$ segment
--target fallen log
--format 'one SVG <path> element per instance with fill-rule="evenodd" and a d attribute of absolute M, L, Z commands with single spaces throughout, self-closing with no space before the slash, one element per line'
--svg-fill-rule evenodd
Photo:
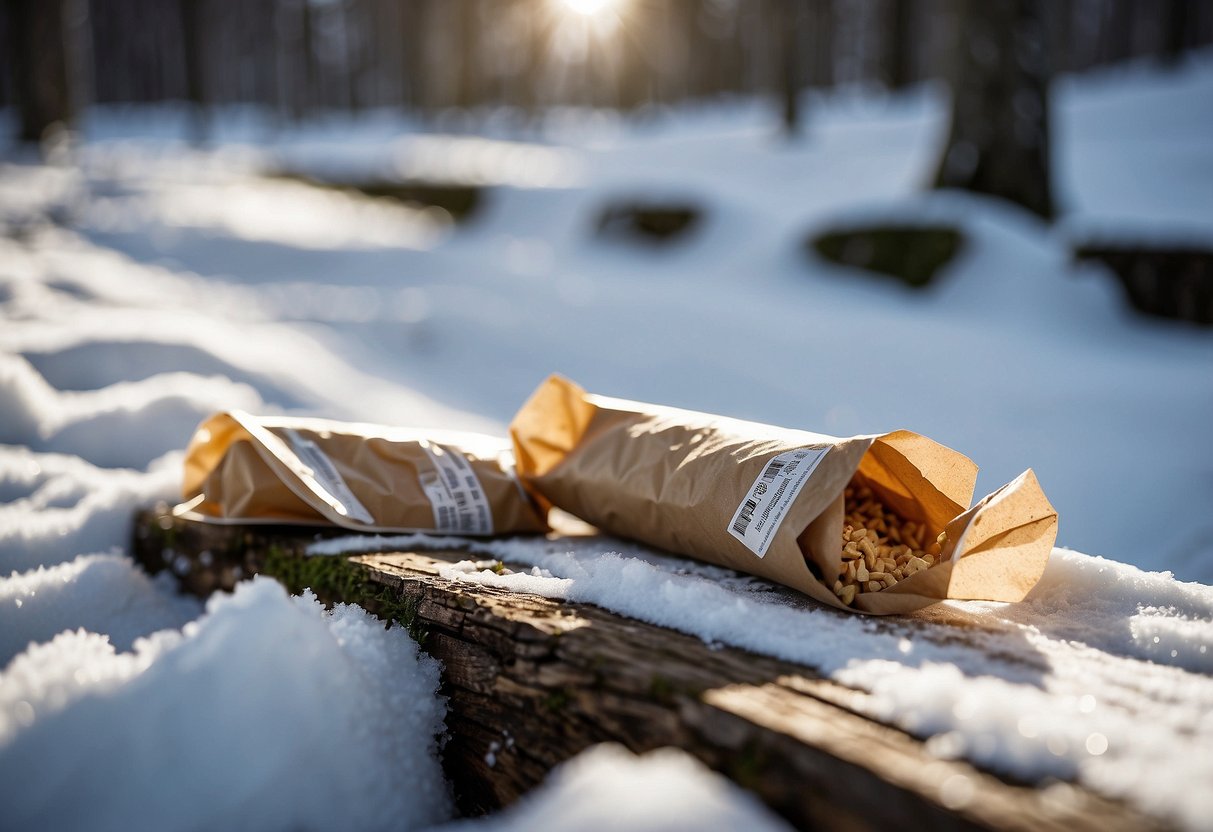
<path fill-rule="evenodd" d="M 592 605 L 560 601 L 441 577 L 442 566 L 476 557 L 460 551 L 417 551 L 306 558 L 307 545 L 330 532 L 285 527 L 219 526 L 180 520 L 161 507 L 136 517 L 133 552 L 149 571 L 172 570 L 186 590 L 204 595 L 257 573 L 272 575 L 295 593 L 309 586 L 326 602 L 356 602 L 383 618 L 401 622 L 443 666 L 443 693 L 449 698 L 444 766 L 462 812 L 478 815 L 507 805 L 542 781 L 553 767 L 598 742 L 618 742 L 638 753 L 667 745 L 679 747 L 748 789 L 798 828 L 855 829 L 918 826 L 937 829 L 1060 830 L 1164 829 L 1159 821 L 1072 784 L 1010 783 L 963 761 L 936 759 L 915 737 L 861 715 L 864 693 L 821 678 L 809 668 L 702 641 L 679 632 L 628 619 Z M 883 619 L 879 626 L 905 628 L 909 638 L 922 621 Z"/>

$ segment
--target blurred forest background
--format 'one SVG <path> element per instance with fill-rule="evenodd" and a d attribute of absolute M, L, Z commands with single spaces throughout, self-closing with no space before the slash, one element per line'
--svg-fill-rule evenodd
<path fill-rule="evenodd" d="M 807 122 L 804 91 L 842 87 L 896 91 L 933 78 L 951 86 L 951 123 L 929 180 L 934 187 L 962 189 L 1006 199 L 1049 221 L 1062 212 L 1053 179 L 1049 88 L 1054 77 L 1133 59 L 1178 65 L 1183 53 L 1213 42 L 1213 0 L 246 0 L 9 0 L 0 7 L 0 40 L 9 59 L 0 62 L 0 109 L 16 113 L 16 132 L 23 142 L 41 142 L 93 104 L 187 102 L 193 140 L 206 141 L 214 111 L 249 105 L 284 128 L 323 115 L 391 111 L 422 127 L 432 122 L 446 132 L 481 129 L 491 116 L 494 131 L 521 132 L 553 108 L 574 107 L 647 115 L 669 105 L 731 96 L 769 100 L 787 134 L 799 133 Z M 1212 258 L 1186 249 L 1165 262 L 1100 251 L 1087 252 L 1124 274 L 1136 307 L 1154 314 L 1213 323 Z M 894 261 L 908 259 L 898 247 Z"/>
<path fill-rule="evenodd" d="M 423 116 L 454 108 L 512 108 L 523 114 L 566 104 L 631 110 L 729 94 L 778 96 L 789 125 L 800 117 L 792 91 L 850 84 L 879 85 L 892 89 L 953 73 L 959 33 L 980 30 L 980 17 L 1013 20 L 1051 73 L 1067 73 L 1145 56 L 1172 61 L 1184 51 L 1213 41 L 1213 4 L 1207 0 L 1025 0 L 990 2 L 956 0 L 453 0 L 10 0 L 0 6 L 0 40 L 10 58 L 0 63 L 0 106 L 21 105 L 26 139 L 90 103 L 189 101 L 201 107 L 252 103 L 292 120 L 324 111 L 393 107 Z M 962 39 L 980 53 L 981 36 Z"/>
<path fill-rule="evenodd" d="M 1065 515 L 1063 544 L 1196 580 L 1213 581 L 1213 462 L 1203 437 L 1213 396 L 1213 0 L 2 0 L 0 29 L 0 463 L 26 448 L 142 470 L 171 451 L 214 409 L 287 410 L 390 424 L 434 424 L 497 433 L 540 378 L 555 370 L 612 394 L 847 436 L 907 426 L 980 458 L 986 492 L 1032 465 Z M 65 543 L 49 524 L 46 546 L 68 557 L 126 541 L 82 532 Z M 1131 465 L 1108 448 L 1138 448 L 1144 434 L 1151 444 Z M 28 502 L 28 524 L 45 523 L 41 503 Z M 1140 519 L 1167 515 L 1165 530 Z"/>
<path fill-rule="evenodd" d="M 43 141 L 91 105 L 187 102 L 191 139 L 205 142 L 214 113 L 245 105 L 284 128 L 321 116 L 390 111 L 425 129 L 429 123 L 446 132 L 472 130 L 523 131 L 552 109 L 575 107 L 647 115 L 674 104 L 734 97 L 771 101 L 773 121 L 791 136 L 805 129 L 805 91 L 838 88 L 897 91 L 926 80 L 943 79 L 951 89 L 950 125 L 928 180 L 935 188 L 962 189 L 1008 200 L 1048 221 L 1063 213 L 1053 171 L 1050 89 L 1054 77 L 1133 59 L 1178 66 L 1183 53 L 1213 42 L 1213 0 L 247 0 L 9 0 L 0 7 L 0 35 L 9 59 L 0 63 L 0 109 L 16 113 L 17 136 L 28 143 Z M 1144 257 L 1094 249 L 1079 254 L 1105 261 L 1125 282 L 1136 309 L 1202 323 L 1213 323 L 1213 257 L 1187 249 Z M 898 265 L 914 259 L 899 241 L 887 259 Z M 893 270 L 911 286 L 928 282 L 899 265 Z"/>

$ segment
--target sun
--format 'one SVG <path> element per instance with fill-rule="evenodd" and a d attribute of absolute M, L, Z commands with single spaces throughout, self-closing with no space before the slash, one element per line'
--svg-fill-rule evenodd
<path fill-rule="evenodd" d="M 560 0 L 560 4 L 567 10 L 586 17 L 592 17 L 607 12 L 619 4 L 620 0 Z"/>

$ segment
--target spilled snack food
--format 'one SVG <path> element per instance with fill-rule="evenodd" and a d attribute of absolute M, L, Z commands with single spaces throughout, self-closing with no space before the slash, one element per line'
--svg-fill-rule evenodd
<path fill-rule="evenodd" d="M 607 532 L 775 581 L 837 608 L 875 614 L 909 612 L 946 599 L 1020 601 L 1040 579 L 1056 536 L 1057 516 L 1030 470 L 970 507 L 977 469 L 968 457 L 911 431 L 842 438 L 589 394 L 571 381 L 555 375 L 543 383 L 515 416 L 510 428 L 519 476 L 542 506 L 557 506 Z"/>

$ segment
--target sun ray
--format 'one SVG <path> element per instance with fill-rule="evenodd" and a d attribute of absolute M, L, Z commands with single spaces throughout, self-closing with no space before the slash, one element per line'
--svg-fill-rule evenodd
<path fill-rule="evenodd" d="M 619 4 L 619 0 L 559 0 L 566 10 L 588 17 L 592 17 L 610 10 Z"/>

